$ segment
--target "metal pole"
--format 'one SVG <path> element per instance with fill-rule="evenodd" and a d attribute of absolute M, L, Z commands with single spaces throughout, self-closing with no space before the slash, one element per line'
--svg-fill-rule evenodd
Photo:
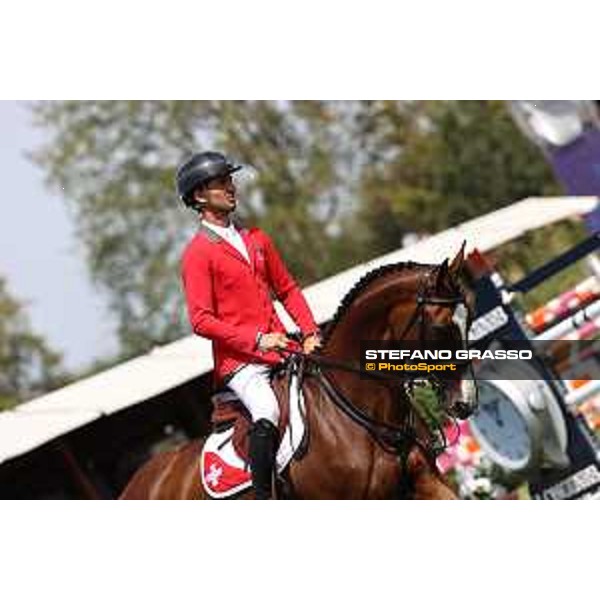
<path fill-rule="evenodd" d="M 566 252 L 553 259 L 527 275 L 517 282 L 506 287 L 508 291 L 525 293 L 538 286 L 549 278 L 565 269 L 575 262 L 600 248 L 600 232 L 594 234 L 582 242 Z"/>
<path fill-rule="evenodd" d="M 600 317 L 600 299 L 596 301 L 584 308 L 578 311 L 570 317 L 565 319 L 554 326 L 542 332 L 533 339 L 536 341 L 541 341 L 558 340 L 571 333 L 586 324 Z"/>

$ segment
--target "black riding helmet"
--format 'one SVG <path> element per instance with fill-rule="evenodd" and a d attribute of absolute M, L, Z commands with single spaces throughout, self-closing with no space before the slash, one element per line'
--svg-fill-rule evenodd
<path fill-rule="evenodd" d="M 222 153 L 210 151 L 195 154 L 181 164 L 177 170 L 176 177 L 176 182 L 177 192 L 181 200 L 188 206 L 194 206 L 193 193 L 195 189 L 213 179 L 231 174 L 241 169 L 242 166 L 236 165 L 227 159 Z"/>

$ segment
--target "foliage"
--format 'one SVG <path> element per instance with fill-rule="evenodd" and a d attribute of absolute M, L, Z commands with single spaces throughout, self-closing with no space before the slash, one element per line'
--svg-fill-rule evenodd
<path fill-rule="evenodd" d="M 517 131 L 503 102 L 489 101 L 451 101 L 447 102 L 381 102 L 369 104 L 363 118 L 370 142 L 370 159 L 362 179 L 361 200 L 357 221 L 366 225 L 365 241 L 376 255 L 399 247 L 403 234 L 410 231 L 425 234 L 437 232 L 529 196 L 551 195 L 560 192 L 550 170 L 537 150 Z"/>
<path fill-rule="evenodd" d="M 519 239 L 503 245 L 489 255 L 492 263 L 498 266 L 507 283 L 514 283 L 543 264 L 580 242 L 588 235 L 582 222 L 573 220 L 554 224 L 527 233 Z M 573 287 L 584 279 L 589 273 L 584 261 L 579 261 L 553 277 L 548 279 L 525 295 L 514 299 L 523 312 L 527 312 L 542 305 L 563 292 Z"/>
<path fill-rule="evenodd" d="M 60 365 L 60 355 L 50 349 L 42 337 L 32 331 L 23 306 L 9 294 L 5 280 L 0 277 L 0 410 L 10 408 L 23 401 L 55 387 L 64 381 Z"/>
<path fill-rule="evenodd" d="M 424 384 L 415 386 L 413 391 L 415 403 L 414 407 L 425 422 L 428 428 L 432 431 L 437 431 L 445 425 L 446 417 L 441 404 L 441 400 L 437 391 L 430 383 L 426 382 Z"/>

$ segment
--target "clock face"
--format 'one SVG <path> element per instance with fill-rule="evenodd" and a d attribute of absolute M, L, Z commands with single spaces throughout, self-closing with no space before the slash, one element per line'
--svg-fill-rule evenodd
<path fill-rule="evenodd" d="M 470 423 L 474 433 L 483 448 L 495 462 L 508 469 L 517 470 L 524 467 L 529 463 L 532 452 L 532 445 L 529 431 L 526 421 L 515 405 L 505 393 L 489 381 L 478 381 L 480 405 L 478 412 L 471 418 Z"/>

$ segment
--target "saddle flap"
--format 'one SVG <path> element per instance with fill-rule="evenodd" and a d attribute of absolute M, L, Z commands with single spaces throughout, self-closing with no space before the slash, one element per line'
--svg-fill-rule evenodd
<path fill-rule="evenodd" d="M 223 423 L 229 422 L 228 427 L 218 432 L 214 430 L 204 443 L 200 461 L 200 469 L 203 487 L 211 498 L 229 498 L 250 487 L 252 483 L 246 456 L 234 444 L 234 438 L 239 444 L 242 437 L 248 442 L 248 431 L 251 425 L 249 415 L 242 417 L 247 412 L 239 400 L 230 400 L 223 402 L 216 401 L 213 417 L 213 424 L 222 417 L 226 419 Z M 303 395 L 295 384 L 290 387 L 289 403 L 287 398 L 288 386 L 276 386 L 276 395 L 281 404 L 279 387 L 286 400 L 280 407 L 285 427 L 280 429 L 280 442 L 276 458 L 277 472 L 282 473 L 294 456 L 301 452 L 305 444 L 306 426 L 304 417 L 305 411 Z M 231 414 L 235 414 L 236 408 L 240 408 L 235 419 L 231 421 Z"/>
<path fill-rule="evenodd" d="M 212 422 L 213 431 L 220 432 L 233 428 L 233 446 L 240 457 L 247 463 L 249 458 L 249 433 L 252 426 L 252 419 L 250 413 L 232 390 L 226 389 L 215 393 L 212 398 L 213 407 Z M 282 434 L 285 430 L 289 421 L 289 397 L 286 385 L 273 386 L 279 409 L 279 415 L 278 430 L 280 443 Z"/>
<path fill-rule="evenodd" d="M 213 430 L 219 432 L 228 429 L 239 421 L 250 421 L 250 415 L 245 407 L 233 392 L 229 394 L 218 393 L 212 398 L 213 410 L 211 419 Z"/>

